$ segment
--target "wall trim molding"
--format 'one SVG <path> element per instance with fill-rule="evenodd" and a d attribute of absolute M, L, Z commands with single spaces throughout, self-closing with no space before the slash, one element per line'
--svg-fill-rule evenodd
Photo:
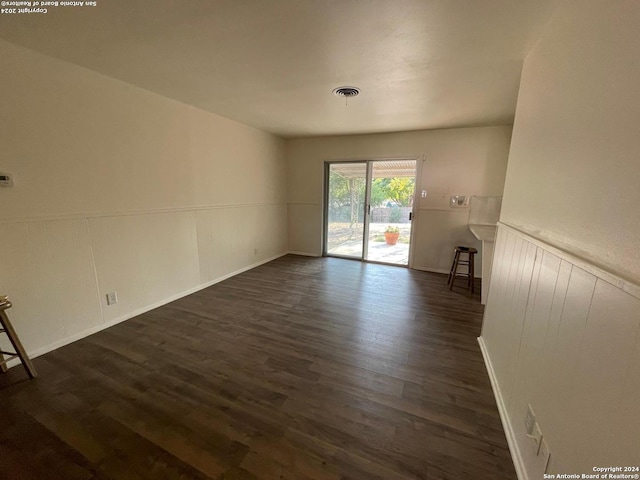
<path fill-rule="evenodd" d="M 492 388 L 507 441 L 509 449 L 516 472 L 518 480 L 529 480 L 519 448 L 515 438 L 514 431 L 508 416 L 506 408 L 489 355 L 482 337 L 477 338 L 491 384 Z"/>
<path fill-rule="evenodd" d="M 205 205 L 181 207 L 172 207 L 153 209 L 147 209 L 118 212 L 101 212 L 87 213 L 65 214 L 57 214 L 38 216 L 28 216 L 0 218 L 0 224 L 28 223 L 85 219 L 111 217 L 117 217 L 158 214 L 220 209 L 231 208 L 244 208 L 266 206 L 287 206 L 288 202 L 256 202 L 254 203 L 244 203 Z"/>
<path fill-rule="evenodd" d="M 499 221 L 497 225 L 502 228 L 555 255 L 602 280 L 615 286 L 631 296 L 640 299 L 640 285 L 609 270 L 604 266 L 600 266 L 593 263 L 593 261 L 568 252 L 561 247 L 535 236 L 524 227 L 514 225 Z"/>
<path fill-rule="evenodd" d="M 35 358 L 72 343 L 76 341 L 99 332 L 115 325 L 152 310 L 199 291 L 221 282 L 227 279 L 287 255 L 290 252 L 284 252 L 244 267 L 205 283 L 176 294 L 170 296 L 164 299 L 133 311 L 109 321 L 100 324 L 66 338 L 51 343 L 45 346 L 32 351 L 27 352 L 30 358 Z M 22 364 L 18 359 L 14 359 L 5 364 L 9 368 Z"/>

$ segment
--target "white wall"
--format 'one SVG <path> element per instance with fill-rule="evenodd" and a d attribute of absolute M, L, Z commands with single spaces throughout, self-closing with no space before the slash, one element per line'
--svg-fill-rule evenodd
<path fill-rule="evenodd" d="M 636 247 L 640 234 L 640 150 L 638 140 L 640 129 L 640 56 L 637 49 L 640 44 L 640 4 L 637 0 L 563 2 L 542 38 L 525 60 L 518 102 L 502 212 L 502 220 L 590 261 L 614 270 L 630 280 L 640 283 L 640 250 Z"/>
<path fill-rule="evenodd" d="M 322 233 L 323 163 L 328 160 L 371 159 L 426 156 L 417 188 L 428 190 L 427 199 L 421 199 L 417 212 L 414 267 L 419 269 L 448 272 L 455 244 L 473 245 L 480 249 L 480 244 L 467 228 L 468 209 L 452 209 L 448 207 L 449 196 L 454 194 L 497 196 L 502 195 L 511 133 L 511 127 L 485 127 L 477 128 L 434 130 L 383 134 L 295 139 L 287 142 L 289 202 L 289 250 L 319 256 L 322 251 Z M 443 187 L 448 188 L 449 193 L 442 193 Z"/>
<path fill-rule="evenodd" d="M 502 212 L 491 283 L 482 336 L 487 361 L 491 372 L 521 478 L 537 479 L 542 477 L 542 466 L 523 430 L 527 405 L 531 403 L 551 452 L 550 473 L 593 473 L 592 467 L 637 465 L 640 454 L 640 406 L 640 255 L 637 245 L 640 234 L 640 142 L 640 54 L 640 3 L 634 0 L 562 2 L 535 47 L 526 58 L 516 114 Z"/>
<path fill-rule="evenodd" d="M 0 111 L 0 171 L 15 175 L 15 187 L 0 189 L 0 293 L 8 293 L 15 306 L 8 312 L 27 350 L 36 355 L 255 264 L 287 252 L 286 166 L 283 140 L 260 131 L 50 57 L 0 41 L 2 107 Z M 120 303 L 107 307 L 105 293 L 117 290 Z"/>

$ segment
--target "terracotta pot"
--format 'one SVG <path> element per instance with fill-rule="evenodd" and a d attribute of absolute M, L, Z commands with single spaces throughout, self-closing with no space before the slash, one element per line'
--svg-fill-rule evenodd
<path fill-rule="evenodd" d="M 391 245 L 396 245 L 397 242 L 399 237 L 399 233 L 384 232 L 386 233 L 384 233 L 386 244 Z"/>

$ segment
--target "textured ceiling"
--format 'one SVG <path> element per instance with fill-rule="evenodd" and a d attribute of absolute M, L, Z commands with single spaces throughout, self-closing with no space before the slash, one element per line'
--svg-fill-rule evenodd
<path fill-rule="evenodd" d="M 513 123 L 522 60 L 555 8 L 555 0 L 100 0 L 97 7 L 51 9 L 47 15 L 0 15 L 0 38 L 13 42 L 241 122 L 286 137 L 379 132 Z M 362 89 L 361 95 L 348 101 L 330 94 L 335 87 L 351 84 Z"/>

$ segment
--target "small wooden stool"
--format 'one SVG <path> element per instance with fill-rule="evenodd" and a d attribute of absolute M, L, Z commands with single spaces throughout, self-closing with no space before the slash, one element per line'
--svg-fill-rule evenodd
<path fill-rule="evenodd" d="M 6 363 L 11 360 L 17 357 L 20 359 L 26 371 L 30 378 L 35 378 L 37 374 L 9 319 L 5 311 L 13 305 L 11 303 L 6 296 L 0 296 L 0 325 L 1 323 L 0 333 L 6 333 L 16 352 L 8 352 L 0 350 L 0 372 L 5 373 L 7 370 Z M 7 359 L 3 355 L 8 355 Z"/>
<path fill-rule="evenodd" d="M 457 246 L 454 251 L 454 257 L 452 266 L 449 274 L 448 281 L 449 289 L 452 290 L 456 276 L 461 277 L 466 277 L 468 280 L 468 287 L 470 287 L 471 293 L 474 293 L 474 260 L 477 249 L 471 247 Z M 458 273 L 457 270 L 459 265 L 468 265 L 467 273 Z M 468 257 L 467 260 L 461 260 L 461 253 L 466 253 Z"/>

